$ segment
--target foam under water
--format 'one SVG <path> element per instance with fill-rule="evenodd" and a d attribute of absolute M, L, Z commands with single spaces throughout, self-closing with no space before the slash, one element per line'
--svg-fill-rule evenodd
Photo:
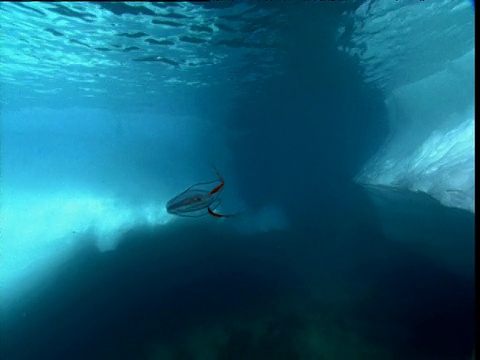
<path fill-rule="evenodd" d="M 81 193 L 74 190 L 54 193 L 33 193 L 3 190 L 2 219 L 3 223 L 1 252 L 8 255 L 2 261 L 2 275 L 0 279 L 0 287 L 4 296 L 11 295 L 18 287 L 22 288 L 32 274 L 46 273 L 53 264 L 65 261 L 87 234 L 96 240 L 97 248 L 102 252 L 116 249 L 119 238 L 131 228 L 144 225 L 152 226 L 166 224 L 169 219 L 162 204 L 153 202 L 137 205 L 125 202 L 125 200 L 105 197 L 86 192 Z"/>

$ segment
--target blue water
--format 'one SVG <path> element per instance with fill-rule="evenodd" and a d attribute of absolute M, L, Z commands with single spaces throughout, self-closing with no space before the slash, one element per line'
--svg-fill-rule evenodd
<path fill-rule="evenodd" d="M 473 13 L 470 1 L 406 2 L 252 2 L 228 1 L 197 3 L 0 3 L 2 41 L 0 45 L 1 192 L 0 359 L 290 359 L 313 360 L 360 359 L 465 360 L 474 358 L 475 318 L 474 270 Z M 224 181 L 215 214 L 238 214 L 231 218 L 217 218 L 202 210 L 199 218 L 182 218 L 166 212 L 167 202 L 194 184 L 219 181 L 211 165 L 216 166 Z"/>

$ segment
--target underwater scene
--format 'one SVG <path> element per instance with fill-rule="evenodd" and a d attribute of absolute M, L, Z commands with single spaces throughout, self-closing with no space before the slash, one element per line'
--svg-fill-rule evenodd
<path fill-rule="evenodd" d="M 474 2 L 466 0 L 227 0 L 195 2 L 0 2 L 0 360 L 357 360 L 475 360 L 475 285 Z"/>

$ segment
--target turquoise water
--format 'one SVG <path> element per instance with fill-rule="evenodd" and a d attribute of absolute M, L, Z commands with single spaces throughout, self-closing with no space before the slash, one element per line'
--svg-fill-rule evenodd
<path fill-rule="evenodd" d="M 292 1 L 214 1 L 210 2 L 132 3 L 0 3 L 1 242 L 0 302 L 1 359 L 299 359 L 304 360 L 381 359 L 473 359 L 475 327 L 474 265 L 473 12 L 469 1 L 407 2 L 341 1 L 296 2 Z M 202 197 L 214 190 L 220 180 L 211 169 L 214 164 L 225 183 L 215 204 L 215 214 L 238 214 L 231 218 L 215 218 L 202 208 L 200 218 L 181 218 L 166 212 L 167 202 L 194 184 L 203 183 Z"/>

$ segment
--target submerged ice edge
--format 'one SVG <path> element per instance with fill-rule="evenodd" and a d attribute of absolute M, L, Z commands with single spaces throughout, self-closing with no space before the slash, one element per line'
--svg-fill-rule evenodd
<path fill-rule="evenodd" d="M 365 2 L 352 14 L 344 16 L 345 26 L 339 28 L 338 49 L 358 59 L 365 82 L 373 85 L 385 95 L 390 135 L 383 147 L 365 164 L 354 180 L 359 184 L 375 185 L 426 193 L 439 201 L 443 205 L 474 212 L 474 73 L 474 14 L 468 1 L 456 0 L 425 4 L 421 2 L 400 4 L 385 2 Z M 418 38 L 420 32 L 425 35 Z"/>
<path fill-rule="evenodd" d="M 454 128 L 443 132 L 436 130 L 417 148 L 412 151 L 408 156 L 400 158 L 393 155 L 388 142 L 380 152 L 366 164 L 355 180 L 357 183 L 369 185 L 380 185 L 395 188 L 401 188 L 416 192 L 424 192 L 436 199 L 443 205 L 475 212 L 474 200 L 475 194 L 474 184 L 475 180 L 474 153 L 474 121 L 473 117 L 466 120 Z"/>

